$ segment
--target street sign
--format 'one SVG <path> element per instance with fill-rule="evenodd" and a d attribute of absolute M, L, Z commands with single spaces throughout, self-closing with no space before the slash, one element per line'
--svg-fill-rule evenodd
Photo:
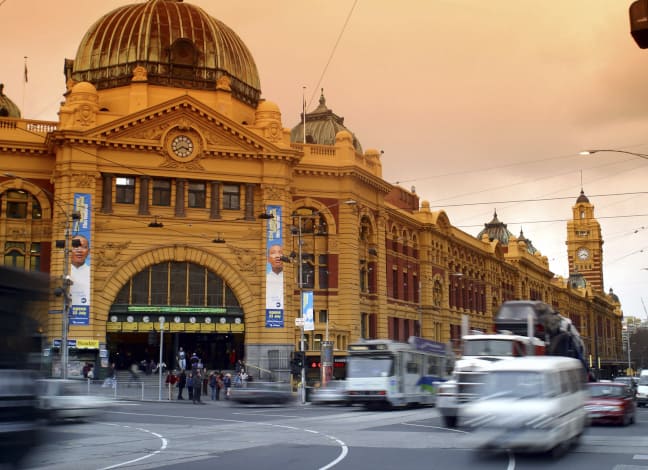
<path fill-rule="evenodd" d="M 303 327 L 304 325 L 304 318 L 302 317 L 299 317 L 295 318 L 295 326 L 299 327 Z"/>

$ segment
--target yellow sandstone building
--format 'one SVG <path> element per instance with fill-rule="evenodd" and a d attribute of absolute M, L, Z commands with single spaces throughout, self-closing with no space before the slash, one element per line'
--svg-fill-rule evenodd
<path fill-rule="evenodd" d="M 471 327 L 491 332 L 493 313 L 504 300 L 535 299 L 549 303 L 574 322 L 584 339 L 594 367 L 611 374 L 622 361 L 620 304 L 617 297 L 603 292 L 601 231 L 585 193 L 577 197 L 567 229 L 567 253 L 572 274 L 569 279 L 555 278 L 545 257 L 521 234 L 516 238 L 496 216 L 476 238 L 453 226 L 446 211 L 434 211 L 413 192 L 383 180 L 380 151 L 365 148 L 321 96 L 318 108 L 305 116 L 283 116 L 278 105 L 262 97 L 259 74 L 248 48 L 230 28 L 191 3 L 174 0 L 151 0 L 114 9 L 91 25 L 79 45 L 75 59 L 65 59 L 66 92 L 56 122 L 27 120 L 0 87 L 0 244 L 4 251 L 4 264 L 51 273 L 52 297 L 41 318 L 45 364 L 56 375 L 60 374 L 63 327 L 68 322 L 68 375 L 76 376 L 85 362 L 95 362 L 99 373 L 113 361 L 119 369 L 144 360 L 157 360 L 161 338 L 165 363 L 174 366 L 177 349 L 198 353 L 209 369 L 229 369 L 244 359 L 252 376 L 287 378 L 291 353 L 299 348 L 302 332 L 295 320 L 303 315 L 299 294 L 312 292 L 304 338 L 310 378 L 317 377 L 321 346 L 333 343 L 336 377 L 344 375 L 344 359 L 349 343 L 370 338 L 405 340 L 413 334 L 459 347 L 462 317 L 467 314 Z M 274 279 L 268 253 L 275 243 L 282 249 Z M 63 321 L 62 310 L 69 310 L 69 321 Z"/>

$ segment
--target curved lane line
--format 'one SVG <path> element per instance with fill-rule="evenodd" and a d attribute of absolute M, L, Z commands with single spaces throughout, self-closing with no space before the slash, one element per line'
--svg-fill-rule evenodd
<path fill-rule="evenodd" d="M 217 418 L 203 418 L 200 417 L 192 419 L 220 421 L 243 424 L 254 424 L 264 426 L 268 426 L 293 430 L 299 431 L 300 430 L 311 433 L 320 434 L 318 431 L 309 430 L 292 426 L 269 423 Z M 341 448 L 341 453 L 337 458 L 328 464 L 317 470 L 328 470 L 343 460 L 348 455 L 348 446 L 342 441 L 333 436 L 323 434 L 324 437 L 337 443 Z M 99 469 L 97 470 L 109 470 L 115 468 L 150 457 L 166 449 L 167 441 L 162 437 L 152 432 L 150 433 L 160 437 L 163 441 L 163 448 L 148 455 L 137 459 L 112 466 Z M 110 412 L 115 414 L 152 416 L 163 417 L 177 418 L 182 416 L 177 416 L 162 414 L 141 413 L 123 412 Z"/>
<path fill-rule="evenodd" d="M 141 428 L 132 428 L 142 432 L 148 433 L 160 439 L 162 443 L 161 448 L 141 457 L 106 467 L 103 467 L 97 470 L 108 470 L 121 467 L 127 465 L 147 459 L 166 450 L 168 443 L 167 439 L 161 435 L 152 431 Z M 115 425 L 116 424 L 104 423 L 107 425 L 112 426 L 116 426 L 126 428 L 131 428 L 131 426 Z"/>
<path fill-rule="evenodd" d="M 324 435 L 325 437 L 334 441 L 342 448 L 341 452 L 339 456 L 334 460 L 327 465 L 317 470 L 327 470 L 333 467 L 343 460 L 347 456 L 348 452 L 348 448 L 346 444 L 342 441 L 334 437 L 335 436 Z"/>

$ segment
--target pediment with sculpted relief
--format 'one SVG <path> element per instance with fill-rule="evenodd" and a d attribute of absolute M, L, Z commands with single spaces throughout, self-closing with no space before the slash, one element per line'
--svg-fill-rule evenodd
<path fill-rule="evenodd" d="M 258 154 L 266 151 L 274 154 L 284 152 L 271 142 L 205 106 L 191 97 L 183 96 L 182 98 L 152 107 L 148 109 L 98 127 L 86 133 L 89 138 L 95 137 L 110 144 L 121 145 L 140 145 L 164 147 L 167 134 L 175 129 L 191 129 L 201 135 L 204 152 L 208 153 L 214 151 Z"/>

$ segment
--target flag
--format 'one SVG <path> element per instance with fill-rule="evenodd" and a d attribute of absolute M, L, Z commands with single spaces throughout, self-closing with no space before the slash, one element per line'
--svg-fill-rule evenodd
<path fill-rule="evenodd" d="M 27 83 L 28 83 L 28 71 L 27 64 L 25 61 L 24 68 L 24 82 Z"/>

